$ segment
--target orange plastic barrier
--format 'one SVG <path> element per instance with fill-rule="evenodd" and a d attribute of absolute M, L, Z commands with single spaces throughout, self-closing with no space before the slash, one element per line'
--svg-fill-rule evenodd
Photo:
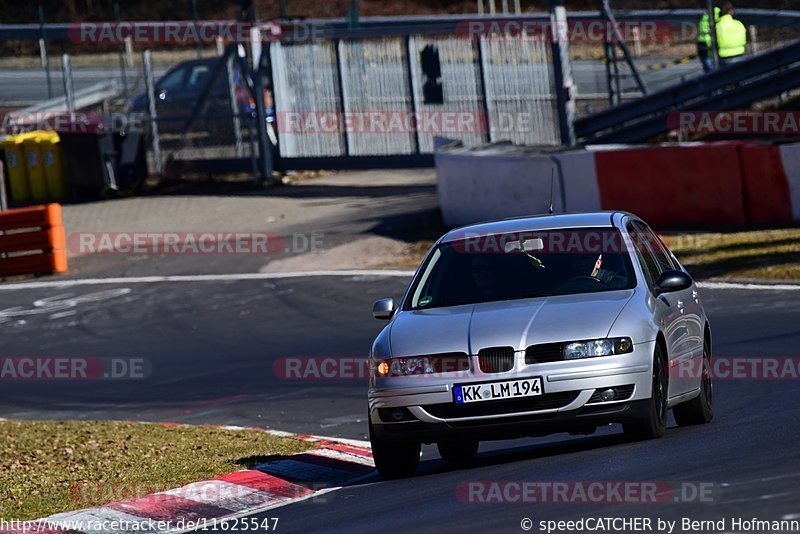
<path fill-rule="evenodd" d="M 0 277 L 16 275 L 64 273 L 67 269 L 66 245 L 65 233 L 62 222 L 62 213 L 60 204 L 49 204 L 47 205 L 23 208 L 0 212 Z"/>
<path fill-rule="evenodd" d="M 764 224 L 790 222 L 793 218 L 791 200 L 787 177 L 784 171 L 782 159 L 779 146 L 759 143 L 743 143 L 738 146 L 743 179 L 744 203 L 747 222 L 751 224 Z"/>
<path fill-rule="evenodd" d="M 594 155 L 602 209 L 631 211 L 656 227 L 712 227 L 741 225 L 746 222 L 743 198 L 743 181 L 740 168 L 737 144 L 714 144 L 699 146 L 638 148 L 626 150 L 599 151 Z"/>

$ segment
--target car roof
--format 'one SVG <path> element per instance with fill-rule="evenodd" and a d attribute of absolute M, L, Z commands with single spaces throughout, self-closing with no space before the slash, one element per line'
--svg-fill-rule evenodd
<path fill-rule="evenodd" d="M 617 211 L 599 211 L 595 212 L 570 213 L 519 217 L 479 223 L 461 227 L 450 231 L 441 238 L 440 242 L 449 242 L 464 239 L 465 234 L 476 235 L 485 235 L 539 231 L 566 228 L 583 228 L 606 227 L 610 228 L 615 226 L 613 220 L 615 215 L 631 215 L 625 212 Z"/>
<path fill-rule="evenodd" d="M 213 57 L 203 58 L 188 60 L 183 61 L 172 66 L 167 70 L 171 71 L 178 68 L 189 67 L 202 64 L 211 65 L 216 64 L 220 60 L 221 56 L 215 56 Z"/>

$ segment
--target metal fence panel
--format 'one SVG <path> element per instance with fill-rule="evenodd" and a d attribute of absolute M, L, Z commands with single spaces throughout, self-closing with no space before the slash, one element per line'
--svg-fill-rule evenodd
<path fill-rule="evenodd" d="M 407 66 L 407 52 L 404 39 L 389 38 L 387 39 L 351 40 L 339 42 L 342 71 L 342 82 L 349 154 L 354 156 L 400 154 L 411 154 L 416 150 L 414 134 L 410 83 Z"/>
<path fill-rule="evenodd" d="M 544 39 L 521 36 L 512 37 L 496 36 L 483 36 L 481 40 L 482 57 L 486 88 L 491 136 L 492 141 L 508 140 L 517 144 L 538 145 L 559 145 L 560 141 L 552 67 L 552 61 L 549 44 Z"/>
<path fill-rule="evenodd" d="M 420 151 L 424 153 L 432 153 L 434 149 L 434 137 L 439 136 L 460 140 L 467 146 L 479 145 L 487 141 L 485 122 L 478 53 L 472 41 L 456 37 L 446 37 L 412 36 L 409 43 L 412 54 L 412 73 L 415 100 L 420 120 L 419 139 Z M 420 56 L 421 51 L 428 45 L 438 48 L 440 58 L 443 84 L 444 104 L 425 104 L 422 91 L 423 77 Z"/>
<path fill-rule="evenodd" d="M 342 133 L 340 112 L 339 77 L 335 44 L 329 40 L 309 43 L 295 44 L 274 43 L 270 48 L 273 71 L 273 80 L 279 135 L 280 154 L 285 157 L 339 156 L 345 153 L 344 137 Z"/>

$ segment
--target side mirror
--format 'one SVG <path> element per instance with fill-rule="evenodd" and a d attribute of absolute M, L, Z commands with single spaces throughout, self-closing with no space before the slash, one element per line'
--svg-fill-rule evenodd
<path fill-rule="evenodd" d="M 693 281 L 691 277 L 683 271 L 673 270 L 669 270 L 664 272 L 663 272 L 655 284 L 654 288 L 656 295 L 688 289 L 692 286 Z"/>
<path fill-rule="evenodd" d="M 382 320 L 389 320 L 395 310 L 394 301 L 392 298 L 383 298 L 375 302 L 373 306 L 373 314 L 374 318 Z"/>

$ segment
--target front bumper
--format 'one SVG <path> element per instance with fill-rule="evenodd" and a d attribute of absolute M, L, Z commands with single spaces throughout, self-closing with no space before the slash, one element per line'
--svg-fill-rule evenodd
<path fill-rule="evenodd" d="M 370 419 L 376 434 L 430 442 L 457 434 L 484 440 L 544 435 L 556 432 L 589 432 L 599 425 L 631 421 L 641 417 L 651 396 L 653 342 L 635 345 L 633 352 L 625 355 L 569 361 L 524 365 L 524 354 L 520 354 L 513 370 L 507 373 L 487 374 L 472 371 L 469 376 L 386 380 L 373 385 L 369 392 Z M 460 384 L 518 379 L 541 376 L 544 392 L 541 397 L 494 401 L 457 405 L 453 401 L 453 386 Z M 623 393 L 618 400 L 604 402 L 597 399 L 597 392 L 613 387 Z M 399 413 L 400 408 L 404 415 L 399 421 L 386 415 Z"/>

